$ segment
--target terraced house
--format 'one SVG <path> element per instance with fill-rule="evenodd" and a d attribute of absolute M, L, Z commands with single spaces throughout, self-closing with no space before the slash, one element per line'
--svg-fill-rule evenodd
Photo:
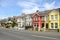
<path fill-rule="evenodd" d="M 34 22 L 32 22 L 34 30 L 36 29 L 40 31 L 41 28 L 52 29 L 60 29 L 60 8 L 56 9 L 43 11 L 39 12 L 41 11 L 34 12 L 36 13 L 32 16 L 32 21 Z"/>
<path fill-rule="evenodd" d="M 25 28 L 25 14 L 20 15 L 22 16 L 18 16 L 17 20 L 18 26 L 18 28 Z"/>
<path fill-rule="evenodd" d="M 24 26 L 32 26 L 32 15 L 34 14 L 26 14 L 25 20 L 26 18 L 26 24 L 25 22 L 26 25 Z"/>
<path fill-rule="evenodd" d="M 56 9 L 50 10 L 52 11 L 48 14 L 49 20 L 48 25 L 49 23 L 49 29 L 60 29 L 60 21 L 59 23 L 60 19 L 60 8 Z"/>
<path fill-rule="evenodd" d="M 17 22 L 18 24 L 18 28 L 25 28 L 25 26 L 32 26 L 32 15 L 34 14 L 23 14 L 20 16 L 18 16 Z"/>
<path fill-rule="evenodd" d="M 44 27 L 45 20 L 44 19 L 44 14 L 41 13 L 43 12 L 41 12 L 38 10 L 37 10 L 32 17 L 32 24 L 34 25 L 32 25 L 34 29 L 35 30 L 39 31 L 38 30 L 40 31 L 40 28 Z"/>
<path fill-rule="evenodd" d="M 22 15 L 18 17 L 17 21 L 18 25 L 18 28 L 22 28 L 26 26 L 32 26 L 34 30 L 35 30 L 39 31 L 44 28 L 52 30 L 53 28 L 53 30 L 58 29 L 60 29 L 60 8 L 56 8 L 58 9 L 47 10 L 45 11 L 41 11 L 37 10 L 35 13 L 29 14 L 22 14 Z"/>

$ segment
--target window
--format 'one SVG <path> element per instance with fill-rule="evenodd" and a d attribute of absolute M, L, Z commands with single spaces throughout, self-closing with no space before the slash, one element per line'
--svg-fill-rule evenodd
<path fill-rule="evenodd" d="M 37 22 L 35 25 L 34 23 L 34 27 L 38 27 L 38 26 Z"/>
<path fill-rule="evenodd" d="M 54 18 L 53 14 L 52 16 L 51 14 L 51 20 L 55 19 Z"/>
<path fill-rule="evenodd" d="M 51 28 L 54 28 L 54 24 L 52 22 L 51 24 Z"/>
<path fill-rule="evenodd" d="M 44 21 L 44 17 L 42 17 L 42 21 Z"/>
<path fill-rule="evenodd" d="M 48 20 L 48 16 L 46 16 L 46 20 Z"/>
<path fill-rule="evenodd" d="M 58 18 L 58 15 L 55 15 L 55 20 L 59 19 Z"/>
<path fill-rule="evenodd" d="M 36 17 L 35 16 L 34 21 L 37 21 L 39 19 Z"/>
<path fill-rule="evenodd" d="M 29 22 L 29 26 L 31 26 L 31 22 Z"/>
<path fill-rule="evenodd" d="M 55 23 L 55 28 L 58 28 L 58 23 Z"/>

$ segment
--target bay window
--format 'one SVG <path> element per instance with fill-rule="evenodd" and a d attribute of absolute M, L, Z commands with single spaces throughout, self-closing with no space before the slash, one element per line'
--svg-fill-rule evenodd
<path fill-rule="evenodd" d="M 35 16 L 34 21 L 38 21 L 38 18 L 36 17 Z"/>
<path fill-rule="evenodd" d="M 42 21 L 44 21 L 44 17 L 42 17 Z"/>
<path fill-rule="evenodd" d="M 55 20 L 58 20 L 58 15 L 55 15 Z"/>
<path fill-rule="evenodd" d="M 54 18 L 53 14 L 52 16 L 51 14 L 51 20 L 55 19 Z"/>
<path fill-rule="evenodd" d="M 55 28 L 58 28 L 58 23 L 55 23 Z"/>
<path fill-rule="evenodd" d="M 52 22 L 51 24 L 51 28 L 54 28 L 54 24 Z"/>

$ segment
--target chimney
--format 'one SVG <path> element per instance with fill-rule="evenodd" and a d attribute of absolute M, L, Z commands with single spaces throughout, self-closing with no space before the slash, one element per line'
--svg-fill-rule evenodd
<path fill-rule="evenodd" d="M 37 10 L 36 13 L 39 13 L 39 10 Z"/>

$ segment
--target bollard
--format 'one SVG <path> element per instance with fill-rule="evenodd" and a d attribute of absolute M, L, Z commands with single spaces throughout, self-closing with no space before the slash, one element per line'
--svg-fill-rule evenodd
<path fill-rule="evenodd" d="M 59 29 L 57 29 L 57 32 L 59 32 Z"/>

